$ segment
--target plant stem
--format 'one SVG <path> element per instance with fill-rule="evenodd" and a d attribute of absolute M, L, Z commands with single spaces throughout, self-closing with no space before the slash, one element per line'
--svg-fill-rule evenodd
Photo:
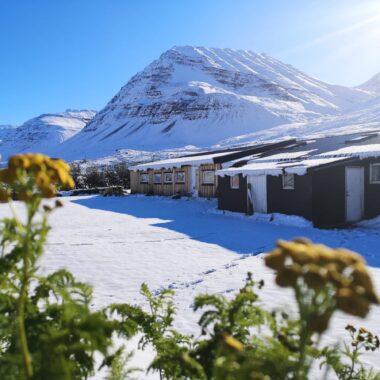
<path fill-rule="evenodd" d="M 308 341 L 310 337 L 310 332 L 308 331 L 307 324 L 308 315 L 307 314 L 307 307 L 303 303 L 305 297 L 302 293 L 301 289 L 296 285 L 295 290 L 297 303 L 299 308 L 300 320 L 300 336 L 299 357 L 298 362 L 295 371 L 295 380 L 303 380 L 305 377 L 303 366 L 306 358 L 306 348 Z"/>
<path fill-rule="evenodd" d="M 357 357 L 357 354 L 359 350 L 359 348 L 357 345 L 353 351 L 351 359 L 351 364 L 350 371 L 348 376 L 348 380 L 351 380 L 353 375 L 356 361 Z"/>
<path fill-rule="evenodd" d="M 25 375 L 27 379 L 31 379 L 33 374 L 32 362 L 28 347 L 25 328 L 25 299 L 27 291 L 28 277 L 28 267 L 26 255 L 24 252 L 23 265 L 23 276 L 19 299 L 17 305 L 17 317 L 18 333 L 20 341 L 20 347 L 23 360 Z"/>
<path fill-rule="evenodd" d="M 17 319 L 18 333 L 20 342 L 20 346 L 24 369 L 26 379 L 31 379 L 33 375 L 33 369 L 31 356 L 29 351 L 25 327 L 25 304 L 28 290 L 29 282 L 29 259 L 28 261 L 29 246 L 31 238 L 32 220 L 34 214 L 32 210 L 28 210 L 28 219 L 26 229 L 26 233 L 24 238 L 23 247 L 23 261 L 22 276 L 20 293 L 19 298 L 17 304 Z"/>

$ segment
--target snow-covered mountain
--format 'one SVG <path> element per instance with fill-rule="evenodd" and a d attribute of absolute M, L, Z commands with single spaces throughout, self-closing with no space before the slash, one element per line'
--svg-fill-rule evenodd
<path fill-rule="evenodd" d="M 43 115 L 31 120 L 14 130 L 8 127 L 0 128 L 0 154 L 5 158 L 12 153 L 27 151 L 40 151 L 69 160 L 92 159 L 104 158 L 109 161 L 143 157 L 187 153 L 189 145 L 195 150 L 238 144 L 247 144 L 261 140 L 324 135 L 336 133 L 351 133 L 366 130 L 380 130 L 380 73 L 362 85 L 355 88 L 327 84 L 265 54 L 257 54 L 246 50 L 214 49 L 187 46 L 171 48 L 143 70 L 132 77 L 99 113 L 91 111 L 68 111 L 61 114 Z"/>
<path fill-rule="evenodd" d="M 374 76 L 366 82 L 356 88 L 366 91 L 368 91 L 373 92 L 377 94 L 380 94 L 380 72 Z"/>
<path fill-rule="evenodd" d="M 327 84 L 309 76 L 300 71 L 265 54 L 256 54 L 249 51 L 226 49 L 212 49 L 197 47 L 175 47 L 162 54 L 159 58 L 131 79 L 94 118 L 83 130 L 60 146 L 59 154 L 67 159 L 80 158 L 95 158 L 112 154 L 118 149 L 160 150 L 188 145 L 209 146 L 234 136 L 244 135 L 291 123 L 305 123 L 328 116 L 336 116 L 354 109 L 375 97 L 375 93 L 364 88 L 350 88 Z"/>
<path fill-rule="evenodd" d="M 232 137 L 219 142 L 213 148 L 250 145 L 254 142 L 260 141 L 277 140 L 292 138 L 317 138 L 335 135 L 347 135 L 357 133 L 376 132 L 380 132 L 380 97 L 378 97 L 360 105 L 357 109 L 335 116 L 326 116 L 311 120 L 307 122 L 295 123 L 286 124 L 260 131 Z"/>
<path fill-rule="evenodd" d="M 30 120 L 18 127 L 6 126 L 0 129 L 0 153 L 3 161 L 10 155 L 28 151 L 48 153 L 54 152 L 58 145 L 78 133 L 94 116 L 96 112 L 87 110 L 77 111 L 67 110 L 66 112 L 54 114 L 44 114 Z"/>

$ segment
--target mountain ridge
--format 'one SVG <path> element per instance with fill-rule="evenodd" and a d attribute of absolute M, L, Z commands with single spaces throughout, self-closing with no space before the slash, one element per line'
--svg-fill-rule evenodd
<path fill-rule="evenodd" d="M 68 158 L 83 156 L 97 158 L 100 152 L 107 155 L 118 149 L 162 150 L 188 145 L 209 146 L 225 139 L 247 133 L 251 133 L 286 124 L 304 122 L 326 116 L 336 116 L 374 98 L 373 94 L 362 89 L 328 84 L 309 76 L 301 71 L 266 54 L 258 54 L 245 50 L 223 49 L 185 46 L 171 48 L 137 74 L 133 76 L 81 132 L 63 144 L 61 152 Z"/>
<path fill-rule="evenodd" d="M 32 129 L 30 120 L 16 130 L 22 135 L 11 134 L 0 143 L 0 152 L 6 154 L 21 150 L 42 148 L 46 151 L 69 160 L 84 159 L 97 159 L 102 157 L 123 156 L 120 152 L 132 152 L 133 157 L 137 156 L 136 151 L 153 152 L 171 152 L 189 146 L 203 149 L 251 139 L 276 139 L 286 135 L 292 137 L 308 134 L 328 133 L 329 129 L 344 133 L 345 123 L 350 130 L 380 128 L 380 95 L 376 91 L 377 75 L 360 86 L 351 88 L 327 83 L 312 77 L 294 67 L 264 53 L 258 54 L 247 50 L 210 48 L 187 46 L 177 46 L 166 51 L 157 59 L 133 76 L 97 114 L 82 121 L 72 130 L 64 124 L 60 132 L 57 124 L 53 138 L 41 130 L 52 130 L 49 120 L 39 128 Z M 67 118 L 76 119 L 69 113 L 79 111 L 66 110 Z M 47 114 L 37 117 L 48 119 L 55 116 Z M 37 140 L 45 141 L 50 144 L 49 149 Z M 25 139 L 23 144 L 13 141 Z"/>

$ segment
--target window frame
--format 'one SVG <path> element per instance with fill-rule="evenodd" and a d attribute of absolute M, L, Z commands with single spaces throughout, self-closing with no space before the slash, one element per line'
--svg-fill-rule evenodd
<path fill-rule="evenodd" d="M 282 189 L 285 190 L 295 190 L 295 174 L 289 173 L 284 173 L 282 176 Z M 291 176 L 293 179 L 293 186 L 290 186 L 285 184 L 285 180 L 286 176 Z"/>
<path fill-rule="evenodd" d="M 370 172 L 369 179 L 370 184 L 380 184 L 380 180 L 377 181 L 372 179 L 373 171 L 373 167 L 380 167 L 380 163 L 370 163 Z"/>
<path fill-rule="evenodd" d="M 186 176 L 185 171 L 176 171 L 175 174 L 175 183 L 178 184 L 184 184 L 186 180 Z M 178 181 L 178 176 L 180 173 L 183 174 L 183 180 Z"/>
<path fill-rule="evenodd" d="M 163 179 L 164 184 L 172 184 L 173 182 L 173 172 L 166 172 L 162 173 L 164 174 L 164 181 Z M 166 180 L 166 175 L 170 175 L 171 176 L 171 180 L 169 181 Z"/>
<path fill-rule="evenodd" d="M 154 184 L 158 185 L 162 184 L 162 173 L 160 172 L 155 172 L 154 175 Z M 156 176 L 159 176 L 160 177 L 160 181 L 158 181 L 160 182 L 156 181 Z"/>
<path fill-rule="evenodd" d="M 237 175 L 234 175 L 230 177 L 230 188 L 233 189 L 239 189 L 240 187 L 240 177 L 237 173 Z M 235 184 L 234 183 L 234 179 L 237 179 L 237 185 Z"/>
<path fill-rule="evenodd" d="M 202 170 L 202 185 L 215 185 L 215 171 L 213 170 Z M 207 173 L 212 173 L 213 175 L 213 181 L 211 182 L 205 181 L 204 175 Z"/>
<path fill-rule="evenodd" d="M 142 184 L 149 184 L 149 173 L 145 172 L 146 173 L 140 173 L 139 179 L 139 183 Z M 142 178 L 144 176 L 146 176 L 147 180 L 146 178 L 146 181 L 143 181 Z"/>

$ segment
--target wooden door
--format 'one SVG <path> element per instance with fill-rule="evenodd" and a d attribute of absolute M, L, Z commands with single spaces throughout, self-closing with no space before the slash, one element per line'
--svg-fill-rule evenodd
<path fill-rule="evenodd" d="M 257 176 L 249 176 L 247 182 L 251 186 L 248 186 L 248 195 L 253 206 L 253 212 L 263 213 L 267 213 L 267 182 L 266 175 L 261 175 Z"/>
<path fill-rule="evenodd" d="M 358 221 L 362 219 L 364 215 L 364 167 L 346 167 L 346 173 L 345 171 L 346 179 L 346 222 L 354 222 Z"/>

